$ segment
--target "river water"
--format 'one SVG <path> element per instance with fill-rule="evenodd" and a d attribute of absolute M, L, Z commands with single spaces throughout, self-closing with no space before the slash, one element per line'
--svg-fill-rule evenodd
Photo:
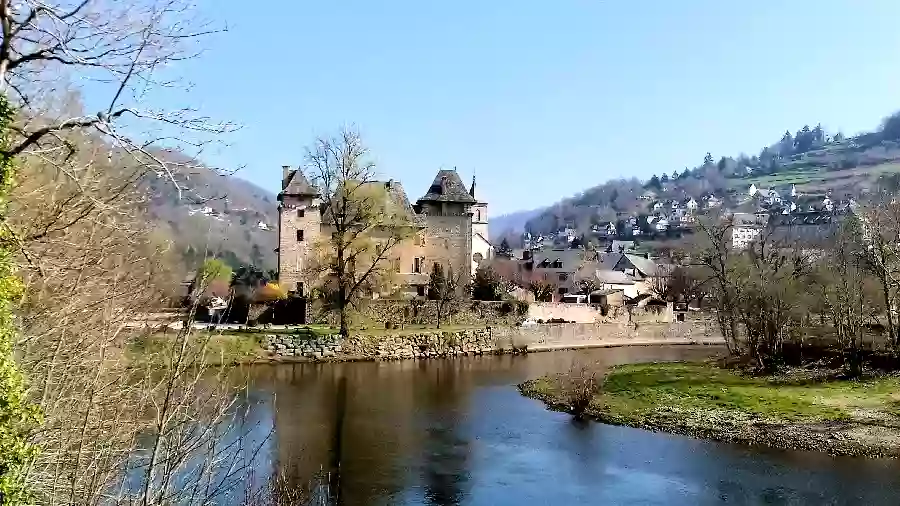
<path fill-rule="evenodd" d="M 294 482 L 305 485 L 319 471 L 339 459 L 341 496 L 347 505 L 529 505 L 552 504 L 646 505 L 900 505 L 900 462 L 831 457 L 822 454 L 767 450 L 592 423 L 576 423 L 567 415 L 546 410 L 542 403 L 520 396 L 515 385 L 523 380 L 562 371 L 581 363 L 602 367 L 619 363 L 703 358 L 714 352 L 714 347 L 681 347 L 615 348 L 509 356 L 469 357 L 445 360 L 261 366 L 250 368 L 251 425 L 257 434 L 269 434 L 258 468 L 264 473 L 278 467 Z"/>

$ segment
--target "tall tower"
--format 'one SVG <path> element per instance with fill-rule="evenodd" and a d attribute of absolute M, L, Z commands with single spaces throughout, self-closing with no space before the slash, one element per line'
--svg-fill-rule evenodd
<path fill-rule="evenodd" d="M 469 194 L 476 202 L 471 206 L 473 227 L 472 228 L 473 234 L 480 234 L 484 240 L 489 240 L 488 231 L 488 217 L 487 210 L 488 204 L 477 199 L 475 194 L 476 184 L 476 179 L 473 173 L 471 188 L 470 186 Z"/>
<path fill-rule="evenodd" d="M 307 290 L 309 261 L 312 257 L 314 246 L 319 237 L 321 227 L 320 194 L 299 169 L 293 169 L 289 166 L 283 166 L 282 189 L 278 196 L 279 208 L 278 276 L 280 287 L 303 296 Z"/>
<path fill-rule="evenodd" d="M 471 206 L 472 228 L 472 268 L 472 273 L 484 262 L 490 259 L 494 256 L 494 249 L 489 241 L 488 230 L 488 204 L 476 198 L 476 182 L 475 175 L 473 174 L 471 187 L 468 191 L 474 202 Z"/>

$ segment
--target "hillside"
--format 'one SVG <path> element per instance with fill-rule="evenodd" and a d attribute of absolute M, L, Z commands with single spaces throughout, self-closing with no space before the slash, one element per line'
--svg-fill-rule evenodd
<path fill-rule="evenodd" d="M 147 208 L 148 218 L 162 227 L 169 233 L 186 267 L 190 270 L 200 264 L 206 255 L 218 257 L 235 267 L 244 264 L 251 264 L 266 270 L 276 268 L 275 250 L 277 241 L 277 201 L 275 195 L 236 176 L 223 174 L 197 163 L 190 163 L 188 169 L 181 168 L 175 177 L 184 190 L 180 197 L 173 183 L 161 175 L 149 175 L 143 182 L 143 187 L 150 197 Z M 159 154 L 167 160 L 185 162 L 178 153 L 166 152 Z"/>
<path fill-rule="evenodd" d="M 764 188 L 788 191 L 793 184 L 798 192 L 809 195 L 830 195 L 840 199 L 852 198 L 861 200 L 884 191 L 897 191 L 900 187 L 900 112 L 887 117 L 877 130 L 846 138 L 840 131 L 829 136 L 819 124 L 812 129 L 807 125 L 792 134 L 787 130 L 777 142 L 762 148 L 758 155 L 715 158 L 708 152 L 698 166 L 652 176 L 648 181 L 641 182 L 636 179 L 619 179 L 606 182 L 557 203 L 527 221 L 524 228 L 533 235 L 558 235 L 565 230 L 574 231 L 576 235 L 590 234 L 591 228 L 629 216 L 654 213 L 652 206 L 657 202 L 680 201 L 691 198 L 699 202 L 712 194 L 721 200 L 726 209 L 741 202 L 751 184 Z M 654 196 L 649 200 L 647 194 L 652 191 Z"/>
<path fill-rule="evenodd" d="M 490 232 L 492 242 L 496 238 L 505 236 L 509 234 L 521 234 L 527 222 L 542 213 L 545 209 L 535 209 L 531 210 L 519 211 L 496 216 L 490 218 Z"/>

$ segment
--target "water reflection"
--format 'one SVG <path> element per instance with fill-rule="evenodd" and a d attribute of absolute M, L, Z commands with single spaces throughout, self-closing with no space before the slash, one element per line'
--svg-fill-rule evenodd
<path fill-rule="evenodd" d="M 835 459 L 815 454 L 779 452 L 722 444 L 593 423 L 575 423 L 566 415 L 547 411 L 540 403 L 519 396 L 514 384 L 528 378 L 569 369 L 573 364 L 590 363 L 601 366 L 627 362 L 700 358 L 711 354 L 710 348 L 627 348 L 415 362 L 283 365 L 251 368 L 252 394 L 265 400 L 254 416 L 271 418 L 274 433 L 269 450 L 272 464 L 284 470 L 295 484 L 306 486 L 314 475 L 339 463 L 341 504 L 486 504 L 654 504 L 677 505 L 733 504 L 900 504 L 900 467 L 896 462 Z M 346 394 L 339 403 L 341 385 L 345 384 Z"/>

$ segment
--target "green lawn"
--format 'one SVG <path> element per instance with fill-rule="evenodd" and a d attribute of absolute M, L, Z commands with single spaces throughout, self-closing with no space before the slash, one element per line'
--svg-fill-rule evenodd
<path fill-rule="evenodd" d="M 863 413 L 870 418 L 894 417 L 900 415 L 900 378 L 886 377 L 863 381 L 832 381 L 804 383 L 745 376 L 707 364 L 681 363 L 661 363 L 620 366 L 613 368 L 603 381 L 600 391 L 594 398 L 590 410 L 600 412 L 614 419 L 629 420 L 652 419 L 672 410 L 697 412 L 722 411 L 764 419 L 797 422 L 814 422 L 852 419 Z M 554 378 L 544 378 L 533 385 L 536 391 L 552 397 L 560 386 Z"/>
<path fill-rule="evenodd" d="M 192 362 L 204 363 L 209 365 L 246 363 L 263 357 L 264 353 L 260 336 L 195 332 L 188 339 L 186 356 Z M 154 364 L 164 363 L 172 359 L 181 349 L 175 349 L 179 342 L 176 335 L 158 335 L 144 336 L 133 339 L 126 350 L 126 357 L 133 364 L 149 363 Z"/>

